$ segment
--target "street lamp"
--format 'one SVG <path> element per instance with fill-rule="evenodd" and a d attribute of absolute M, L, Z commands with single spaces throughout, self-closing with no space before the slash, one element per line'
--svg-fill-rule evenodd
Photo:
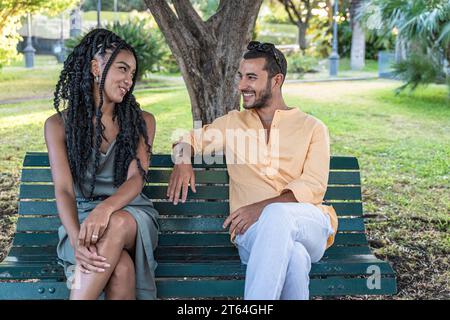
<path fill-rule="evenodd" d="M 82 25 L 81 27 L 82 21 L 80 7 L 76 7 L 71 11 L 70 16 L 70 38 L 74 38 L 80 35 L 81 33 Z"/>
<path fill-rule="evenodd" d="M 337 23 L 338 17 L 338 4 L 339 0 L 334 0 L 333 24 L 333 35 L 332 52 L 329 58 L 330 66 L 330 76 L 337 76 L 339 63 L 338 45 L 337 41 L 338 41 L 337 29 L 338 29 Z"/>
<path fill-rule="evenodd" d="M 118 22 L 119 18 L 118 17 L 118 0 L 114 0 L 114 4 L 115 20 L 114 18 L 115 22 Z"/>
<path fill-rule="evenodd" d="M 100 18 L 101 6 L 101 0 L 98 0 L 97 3 L 97 28 L 101 28 Z"/>
<path fill-rule="evenodd" d="M 25 50 L 24 48 L 25 60 L 25 67 L 28 68 L 33 68 L 34 64 L 34 56 L 36 51 L 33 47 L 32 45 L 31 32 L 31 15 L 29 12 L 27 15 L 27 44 Z"/>
<path fill-rule="evenodd" d="M 63 63 L 65 58 L 65 53 L 64 34 L 64 13 L 61 13 L 61 17 L 60 34 L 60 38 L 59 45 L 57 49 L 57 59 L 58 63 Z"/>

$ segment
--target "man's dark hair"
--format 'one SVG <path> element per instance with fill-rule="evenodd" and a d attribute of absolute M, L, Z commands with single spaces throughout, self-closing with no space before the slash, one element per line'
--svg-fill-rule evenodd
<path fill-rule="evenodd" d="M 287 62 L 285 57 L 283 53 L 279 50 L 271 43 L 261 43 L 254 41 L 249 43 L 247 48 L 248 50 L 243 57 L 246 60 L 260 58 L 265 58 L 266 63 L 263 69 L 268 72 L 269 78 L 274 77 L 277 73 L 282 73 L 285 79 L 287 71 Z"/>

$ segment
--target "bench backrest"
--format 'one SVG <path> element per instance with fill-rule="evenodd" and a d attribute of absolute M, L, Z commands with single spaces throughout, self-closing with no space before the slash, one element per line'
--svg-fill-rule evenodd
<path fill-rule="evenodd" d="M 159 247 L 194 246 L 230 246 L 229 235 L 221 226 L 229 211 L 228 198 L 228 176 L 225 165 L 216 164 L 212 165 L 193 165 L 196 171 L 197 193 L 189 192 L 187 203 L 174 205 L 166 200 L 166 188 L 173 164 L 169 155 L 153 155 L 149 172 L 151 182 L 145 186 L 144 191 L 154 202 L 154 206 L 160 214 L 161 233 Z M 51 255 L 57 242 L 57 229 L 60 224 L 57 212 L 51 175 L 47 153 L 32 152 L 25 156 L 20 187 L 19 219 L 13 247 L 21 247 L 25 251 L 47 252 Z M 367 243 L 362 215 L 360 176 L 357 159 L 353 157 L 331 157 L 329 184 L 325 197 L 325 203 L 333 205 L 340 218 L 338 234 L 334 246 L 330 249 L 329 254 L 339 254 L 343 251 L 341 246 L 354 248 L 350 252 L 358 254 L 358 247 Z"/>

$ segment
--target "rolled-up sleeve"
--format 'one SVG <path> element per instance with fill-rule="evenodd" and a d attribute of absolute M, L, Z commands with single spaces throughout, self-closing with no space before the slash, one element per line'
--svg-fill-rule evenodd
<path fill-rule="evenodd" d="M 204 153 L 211 153 L 213 152 L 218 153 L 223 151 L 225 147 L 225 132 L 227 125 L 229 115 L 225 115 L 216 119 L 210 124 L 205 125 L 200 128 L 194 129 L 182 136 L 180 141 L 188 144 L 192 146 L 195 154 Z"/>
<path fill-rule="evenodd" d="M 319 121 L 314 128 L 303 169 L 301 175 L 287 184 L 283 191 L 290 190 L 292 191 L 297 201 L 314 204 L 318 204 L 322 203 L 327 187 L 328 182 L 330 159 L 329 135 L 327 127 Z"/>

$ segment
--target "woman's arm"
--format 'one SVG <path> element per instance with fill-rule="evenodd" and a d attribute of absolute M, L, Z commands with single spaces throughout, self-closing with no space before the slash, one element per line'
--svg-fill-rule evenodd
<path fill-rule="evenodd" d="M 65 133 L 63 121 L 59 115 L 55 114 L 46 120 L 44 129 L 45 139 L 47 147 L 51 170 L 55 191 L 55 195 L 59 217 L 68 235 L 71 245 L 75 247 L 80 227 L 75 200 L 75 195 L 73 185 L 73 180 L 69 165 L 65 140 Z"/>
<path fill-rule="evenodd" d="M 125 206 L 141 193 L 144 185 L 144 180 L 138 168 L 137 161 L 133 159 L 129 166 L 127 174 L 127 179 L 118 189 L 114 194 L 103 201 L 101 205 L 111 213 L 121 209 Z M 151 146 L 153 145 L 156 123 L 154 116 L 148 112 L 142 111 L 143 117 L 146 123 L 148 139 L 147 143 Z M 140 161 L 142 168 L 147 172 L 148 170 L 150 158 L 143 138 L 141 138 L 137 152 L 137 157 Z"/>
<path fill-rule="evenodd" d="M 80 232 L 78 237 L 82 245 L 87 246 L 94 244 L 100 239 L 106 229 L 110 217 L 114 212 L 119 210 L 124 207 L 141 193 L 144 184 L 144 180 L 138 168 L 137 161 L 133 160 L 130 164 L 128 169 L 126 181 L 119 187 L 115 193 L 97 205 L 96 207 L 81 226 Z M 156 124 L 155 117 L 151 114 L 143 111 L 142 114 L 147 126 L 148 144 L 152 145 L 154 140 Z M 143 138 L 141 138 L 137 152 L 137 157 L 140 161 L 142 167 L 147 173 L 150 158 Z"/>

